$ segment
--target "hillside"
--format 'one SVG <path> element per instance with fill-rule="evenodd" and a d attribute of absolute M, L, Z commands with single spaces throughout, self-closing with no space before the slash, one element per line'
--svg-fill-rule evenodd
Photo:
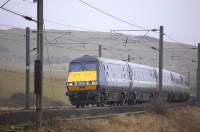
<path fill-rule="evenodd" d="M 121 34 L 106 32 L 90 32 L 82 31 L 60 30 L 48 30 L 44 35 L 44 62 L 45 76 L 49 78 L 50 74 L 48 62 L 52 70 L 52 74 L 51 76 L 55 79 L 60 79 L 65 80 L 67 74 L 69 61 L 77 57 L 87 54 L 91 55 L 98 56 L 98 45 L 102 45 L 102 56 L 106 58 L 111 58 L 123 60 L 127 60 L 128 53 L 131 55 L 131 62 L 143 64 L 153 66 L 158 66 L 158 51 L 151 48 L 154 47 L 158 50 L 158 39 L 147 36 L 134 36 L 125 34 Z M 0 68 L 3 70 L 16 71 L 25 72 L 25 30 L 15 28 L 17 29 L 0 30 Z M 192 90 L 193 94 L 195 91 L 196 79 L 196 63 L 191 60 L 197 60 L 197 51 L 195 46 L 184 44 L 168 42 L 164 42 L 164 68 L 173 71 L 183 74 L 190 77 Z M 32 51 L 33 48 L 36 48 L 36 33 L 32 31 L 31 36 L 31 61 L 32 65 L 36 55 L 36 51 Z M 49 56 L 50 59 L 48 59 L 48 54 Z"/>

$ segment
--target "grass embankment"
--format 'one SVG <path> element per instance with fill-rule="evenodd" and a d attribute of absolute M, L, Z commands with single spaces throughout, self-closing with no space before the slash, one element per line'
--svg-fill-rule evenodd
<path fill-rule="evenodd" d="M 148 113 L 139 115 L 123 116 L 115 116 L 110 118 L 102 119 L 83 120 L 75 121 L 61 122 L 63 121 L 52 121 L 48 127 L 44 128 L 43 127 L 43 132 L 51 131 L 52 132 L 58 132 L 56 131 L 63 132 L 200 132 L 200 108 L 196 107 L 187 107 L 183 108 L 179 108 L 177 111 L 170 112 L 166 115 L 162 115 L 153 113 Z M 28 130 L 26 128 L 26 131 L 32 132 L 36 131 L 34 129 Z"/>
<path fill-rule="evenodd" d="M 25 73 L 15 72 L 6 71 L 0 70 L 0 97 L 9 97 L 17 93 L 25 93 Z M 64 78 L 63 80 L 53 79 L 53 81 L 52 82 L 49 78 L 45 78 L 43 84 L 44 84 L 44 88 L 43 90 L 44 96 L 45 96 L 53 100 L 64 102 L 65 104 L 69 104 L 68 98 L 65 95 L 66 90 L 65 92 Z M 33 92 L 34 88 L 34 84 L 33 75 L 31 75 L 30 80 L 30 92 Z"/>

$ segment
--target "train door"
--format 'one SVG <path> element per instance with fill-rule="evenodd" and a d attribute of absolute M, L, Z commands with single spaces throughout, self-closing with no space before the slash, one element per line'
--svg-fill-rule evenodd
<path fill-rule="evenodd" d="M 106 71 L 104 63 L 100 62 L 99 65 L 99 85 L 100 89 L 107 89 L 106 85 L 107 87 L 107 76 L 106 78 L 107 74 L 106 76 Z"/>

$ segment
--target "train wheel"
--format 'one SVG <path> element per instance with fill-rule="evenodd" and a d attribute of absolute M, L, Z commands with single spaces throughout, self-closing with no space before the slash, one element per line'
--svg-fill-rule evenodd
<path fill-rule="evenodd" d="M 153 98 L 153 94 L 150 94 L 149 97 L 149 102 L 152 102 Z"/>
<path fill-rule="evenodd" d="M 76 108 L 79 108 L 79 104 L 76 104 Z"/>
<path fill-rule="evenodd" d="M 133 105 L 135 105 L 137 102 L 135 98 L 133 101 Z"/>

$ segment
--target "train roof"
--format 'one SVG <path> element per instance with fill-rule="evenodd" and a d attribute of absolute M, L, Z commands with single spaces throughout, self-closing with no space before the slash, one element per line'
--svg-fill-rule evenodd
<path fill-rule="evenodd" d="M 99 61 L 106 63 L 119 64 L 121 64 L 126 65 L 127 63 L 127 62 L 120 60 L 110 59 L 106 58 L 96 57 L 100 60 Z"/>
<path fill-rule="evenodd" d="M 155 67 L 153 67 L 145 65 L 135 63 L 129 62 L 127 63 L 130 65 L 136 67 L 140 67 L 150 69 L 155 69 Z"/>
<path fill-rule="evenodd" d="M 118 64 L 126 65 L 127 64 L 137 67 L 140 67 L 150 69 L 155 69 L 156 71 L 160 70 L 158 68 L 145 65 L 135 63 L 122 61 L 123 60 L 118 60 L 106 58 L 92 56 L 90 55 L 84 55 L 84 56 L 73 59 L 70 63 L 77 62 L 93 61 L 99 61 L 107 63 Z M 169 71 L 165 69 L 162 70 L 166 73 L 169 72 L 176 76 L 181 76 L 179 75 L 183 76 L 184 75 L 175 72 Z"/>
<path fill-rule="evenodd" d="M 76 58 L 70 61 L 70 63 L 71 63 L 75 62 L 73 63 L 78 62 L 93 61 L 98 61 L 98 58 L 94 56 L 86 55 L 84 55 L 84 56 Z"/>

